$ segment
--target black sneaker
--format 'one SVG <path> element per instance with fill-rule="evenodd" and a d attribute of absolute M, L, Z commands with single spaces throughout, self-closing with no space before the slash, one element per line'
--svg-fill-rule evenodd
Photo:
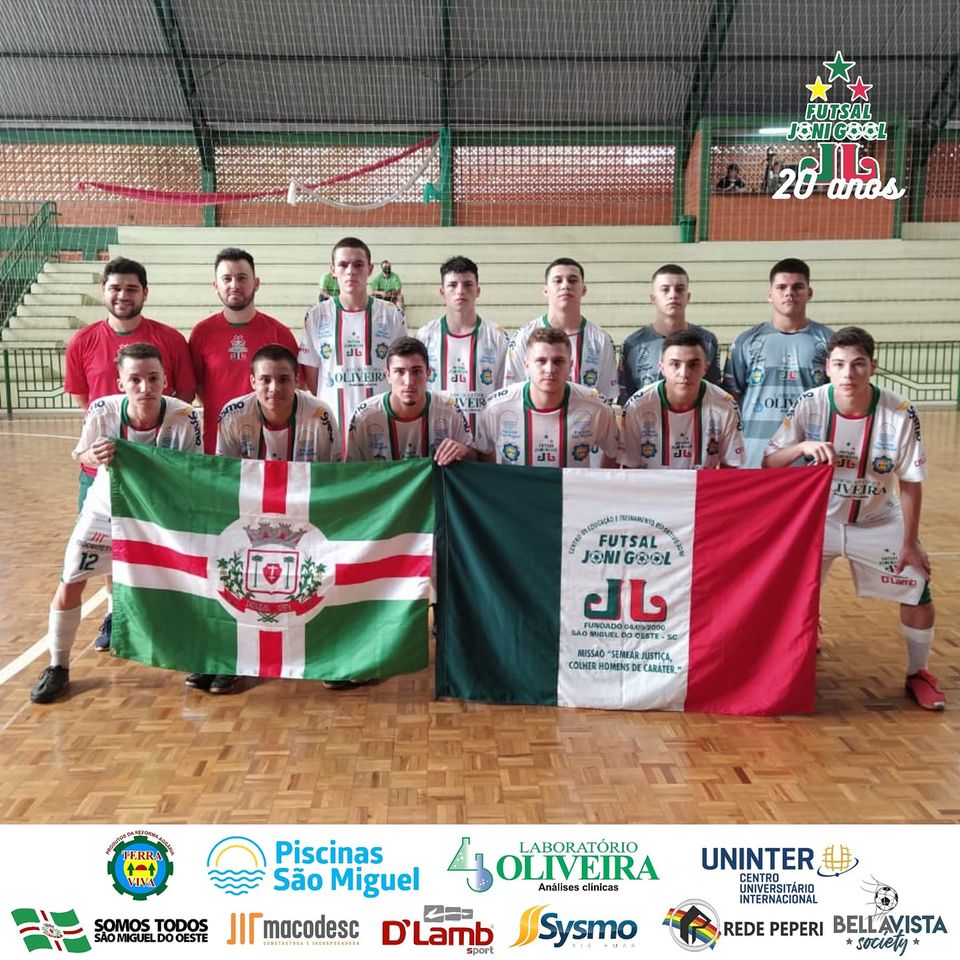
<path fill-rule="evenodd" d="M 186 686 L 200 690 L 209 691 L 211 684 L 215 678 L 214 675 L 208 675 L 197 673 L 191 673 L 185 678 L 184 682 Z"/>
<path fill-rule="evenodd" d="M 210 682 L 209 691 L 212 694 L 223 694 L 232 692 L 237 684 L 239 677 L 231 675 L 215 675 Z"/>
<path fill-rule="evenodd" d="M 30 698 L 32 702 L 44 704 L 52 702 L 58 698 L 67 691 L 69 684 L 69 670 L 61 666 L 50 666 L 45 669 L 31 691 Z"/>
<path fill-rule="evenodd" d="M 109 651 L 111 638 L 112 618 L 112 613 L 108 613 L 101 624 L 100 631 L 94 642 L 94 649 L 99 652 Z"/>

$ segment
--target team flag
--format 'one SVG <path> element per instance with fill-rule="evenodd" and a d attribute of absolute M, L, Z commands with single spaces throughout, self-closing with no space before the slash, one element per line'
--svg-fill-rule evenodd
<path fill-rule="evenodd" d="M 118 655 L 161 667 L 215 674 L 328 679 L 381 678 L 422 669 L 427 665 L 427 625 L 433 538 L 433 505 L 429 460 L 388 463 L 323 464 L 219 458 L 168 451 L 120 441 L 111 471 L 114 598 L 112 647 Z"/>
<path fill-rule="evenodd" d="M 585 471 L 460 464 L 437 473 L 437 580 L 439 601 L 436 694 L 470 700 L 626 709 L 686 710 L 743 714 L 803 713 L 813 710 L 821 553 L 831 469 L 680 471 Z"/>
<path fill-rule="evenodd" d="M 75 911 L 56 912 L 29 908 L 20 908 L 12 911 L 12 915 L 27 948 L 31 952 L 35 950 L 55 950 L 63 952 L 78 953 L 91 951 L 91 946 L 81 927 Z"/>

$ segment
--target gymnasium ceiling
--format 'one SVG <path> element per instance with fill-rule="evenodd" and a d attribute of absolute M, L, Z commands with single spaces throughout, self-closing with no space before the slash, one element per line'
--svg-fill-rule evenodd
<path fill-rule="evenodd" d="M 571 129 L 613 127 L 687 129 L 704 115 L 796 119 L 809 99 L 804 85 L 828 74 L 822 63 L 840 50 L 871 89 L 873 111 L 939 127 L 959 120 L 960 5 L 953 0 L 904 3 L 891 0 L 814 0 L 797 4 L 760 0 L 674 0 L 670 5 L 633 0 L 141 0 L 0 0 L 0 125 L 93 126 L 231 131 L 246 130 L 434 130 L 446 124 L 460 131 L 543 127 Z"/>

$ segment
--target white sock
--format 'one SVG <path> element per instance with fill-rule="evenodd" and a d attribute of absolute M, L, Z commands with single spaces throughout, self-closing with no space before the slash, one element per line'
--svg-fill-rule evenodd
<path fill-rule="evenodd" d="M 912 675 L 922 669 L 927 669 L 928 662 L 934 636 L 934 627 L 924 629 L 914 628 L 901 623 L 901 630 L 906 641 L 908 660 L 907 674 Z"/>
<path fill-rule="evenodd" d="M 81 606 L 65 610 L 50 609 L 48 622 L 49 646 L 51 657 L 51 666 L 58 666 L 69 667 L 69 656 L 81 619 Z"/>
<path fill-rule="evenodd" d="M 113 609 L 113 593 L 111 588 L 107 596 L 107 613 L 112 615 Z"/>

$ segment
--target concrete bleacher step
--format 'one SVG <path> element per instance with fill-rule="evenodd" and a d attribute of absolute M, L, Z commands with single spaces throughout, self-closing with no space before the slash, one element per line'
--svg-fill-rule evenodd
<path fill-rule="evenodd" d="M 464 252 L 481 264 L 480 313 L 511 331 L 543 312 L 543 266 L 559 254 L 581 258 L 587 269 L 586 315 L 609 331 L 617 343 L 650 318 L 649 276 L 663 262 L 679 262 L 689 270 L 693 297 L 687 318 L 714 330 L 725 343 L 744 328 L 769 318 L 766 275 L 772 262 L 785 255 L 800 256 L 812 265 L 815 296 L 810 310 L 812 318 L 836 327 L 854 322 L 867 326 L 881 340 L 960 340 L 960 248 L 953 225 L 913 224 L 903 240 L 778 243 L 731 243 L 679 244 L 676 227 L 362 229 L 376 259 L 389 256 L 404 281 L 409 328 L 416 329 L 442 312 L 437 265 L 450 254 Z M 337 238 L 358 232 L 352 228 L 178 228 L 120 227 L 118 244 L 110 251 L 144 261 L 151 281 L 145 314 L 188 332 L 198 320 L 220 309 L 212 286 L 214 254 L 225 245 L 239 245 L 256 256 L 261 285 L 257 305 L 299 333 L 305 311 L 315 300 L 319 277 L 326 270 L 330 246 Z M 6 342 L 65 342 L 78 327 L 104 317 L 98 286 L 102 262 L 47 263 L 4 336 Z"/>

